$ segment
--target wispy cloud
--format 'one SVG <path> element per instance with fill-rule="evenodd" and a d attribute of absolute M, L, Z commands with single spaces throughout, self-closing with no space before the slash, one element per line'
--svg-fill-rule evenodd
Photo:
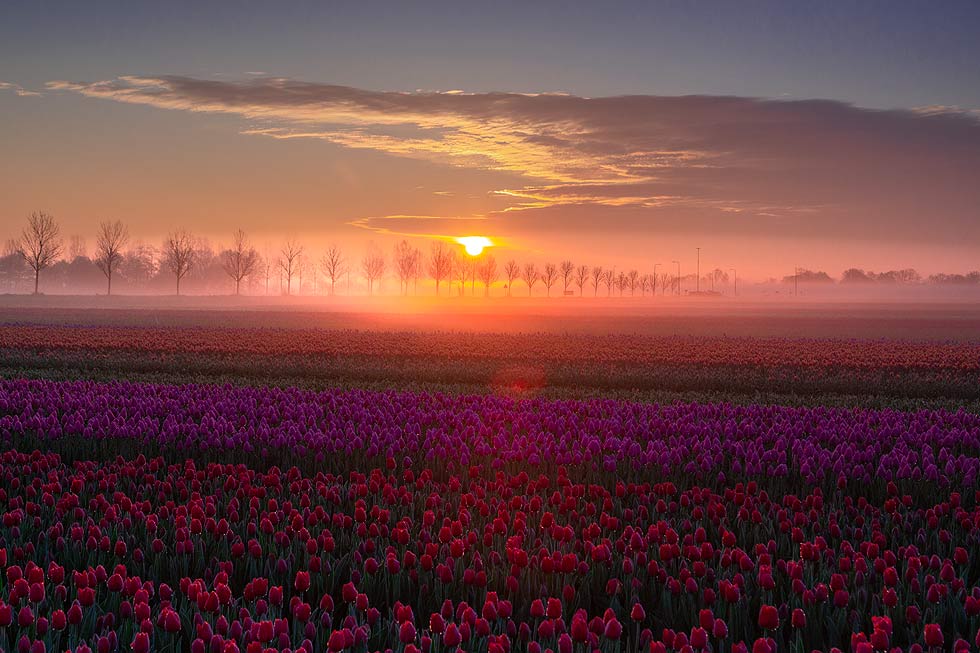
<path fill-rule="evenodd" d="M 7 90 L 12 91 L 17 95 L 23 97 L 38 97 L 42 95 L 40 92 L 29 90 L 24 88 L 20 85 L 15 83 L 0 81 L 0 90 Z"/>
<path fill-rule="evenodd" d="M 50 81 L 48 88 L 104 99 L 190 112 L 236 114 L 249 121 L 243 133 L 278 139 L 319 139 L 350 148 L 368 149 L 464 167 L 518 173 L 527 183 L 517 188 L 486 188 L 508 200 L 510 213 L 563 214 L 566 220 L 588 222 L 584 209 L 663 227 L 666 215 L 683 215 L 697 223 L 714 220 L 717 229 L 756 229 L 847 236 L 943 239 L 980 238 L 976 209 L 980 202 L 980 121 L 974 113 L 951 107 L 885 111 L 864 109 L 840 102 L 703 96 L 668 97 L 644 95 L 594 98 L 551 94 L 436 92 L 385 92 L 267 77 L 235 82 L 167 76 L 131 77 L 88 83 Z M 367 218 L 359 226 L 422 224 L 414 217 Z"/>

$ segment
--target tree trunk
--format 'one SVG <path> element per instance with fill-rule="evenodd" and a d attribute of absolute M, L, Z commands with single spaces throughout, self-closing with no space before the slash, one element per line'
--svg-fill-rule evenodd
<path fill-rule="evenodd" d="M 237 297 L 240 293 L 240 283 L 241 279 L 236 279 L 236 295 Z"/>
<path fill-rule="evenodd" d="M 107 296 L 111 296 L 111 272 L 107 277 Z"/>
<path fill-rule="evenodd" d="M 35 295 L 39 294 L 38 290 L 39 284 L 39 268 L 35 268 L 35 282 L 34 293 Z"/>

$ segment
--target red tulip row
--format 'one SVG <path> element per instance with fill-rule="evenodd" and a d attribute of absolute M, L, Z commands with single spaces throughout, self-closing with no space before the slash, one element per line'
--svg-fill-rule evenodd
<path fill-rule="evenodd" d="M 18 349 L 131 350 L 164 353 L 200 354 L 210 353 L 270 356 L 292 355 L 331 357 L 341 356 L 465 360 L 504 360 L 533 361 L 538 364 L 579 362 L 577 363 L 650 365 L 661 364 L 813 368 L 908 369 L 980 371 L 980 345 L 965 343 L 929 343 L 894 340 L 854 340 L 567 334 L 399 333 L 305 329 L 137 327 L 0 326 L 0 348 Z"/>
<path fill-rule="evenodd" d="M 879 499 L 816 489 L 777 495 L 754 483 L 706 488 L 692 476 L 687 483 L 624 483 L 601 471 L 563 470 L 553 477 L 481 472 L 440 480 L 428 469 L 401 468 L 391 459 L 384 469 L 305 475 L 298 470 L 144 459 L 80 460 L 69 465 L 53 453 L 8 451 L 0 455 L 0 645 L 5 651 L 189 651 L 196 653 L 291 651 L 526 652 L 649 651 L 760 653 L 815 650 L 870 651 L 964 649 L 980 645 L 980 497 L 935 488 L 927 506 L 891 484 Z"/>

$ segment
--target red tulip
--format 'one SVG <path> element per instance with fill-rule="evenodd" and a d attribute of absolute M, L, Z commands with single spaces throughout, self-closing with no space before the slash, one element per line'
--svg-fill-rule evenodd
<path fill-rule="evenodd" d="M 943 634 L 941 628 L 938 624 L 926 624 L 924 628 L 924 639 L 927 646 L 931 648 L 939 648 L 943 646 L 944 640 Z"/>
<path fill-rule="evenodd" d="M 297 571 L 294 580 L 294 588 L 299 592 L 305 592 L 310 586 L 310 577 L 309 572 L 303 571 Z"/>
<path fill-rule="evenodd" d="M 777 609 L 773 606 L 769 605 L 763 605 L 760 609 L 758 620 L 759 627 L 765 630 L 776 630 L 779 626 L 779 617 Z"/>

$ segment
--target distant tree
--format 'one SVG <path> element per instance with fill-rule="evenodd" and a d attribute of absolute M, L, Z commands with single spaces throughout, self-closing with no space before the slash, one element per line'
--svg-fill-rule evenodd
<path fill-rule="evenodd" d="M 620 296 L 622 296 L 626 287 L 628 286 L 628 278 L 625 272 L 620 271 L 616 276 L 615 285 L 616 283 L 616 288 L 619 292 Z"/>
<path fill-rule="evenodd" d="M 418 248 L 414 248 L 414 264 L 412 272 L 413 286 L 413 292 L 416 296 L 418 293 L 418 282 L 424 273 L 423 252 Z"/>
<path fill-rule="evenodd" d="M 539 280 L 539 273 L 534 263 L 527 263 L 523 266 L 521 277 L 528 287 L 529 297 L 532 293 L 534 284 Z"/>
<path fill-rule="evenodd" d="M 589 267 L 583 264 L 577 267 L 575 271 L 574 281 L 580 292 L 581 297 L 583 294 L 583 289 L 589 277 Z"/>
<path fill-rule="evenodd" d="M 449 279 L 452 269 L 452 250 L 446 242 L 439 240 L 431 243 L 428 269 L 428 273 L 435 282 L 437 297 L 439 294 L 441 284 L 443 280 Z"/>
<path fill-rule="evenodd" d="M 794 283 L 794 281 L 801 283 L 833 283 L 834 280 L 825 272 L 821 271 L 814 271 L 806 269 L 799 269 L 795 275 L 788 275 L 782 278 L 783 283 Z M 727 281 L 729 276 L 725 275 L 723 281 Z"/>
<path fill-rule="evenodd" d="M 286 295 L 291 295 L 291 283 L 293 278 L 298 272 L 301 259 L 304 249 L 295 239 L 290 239 L 282 246 L 277 263 L 281 274 L 281 278 L 285 278 L 286 282 Z"/>
<path fill-rule="evenodd" d="M 607 292 L 607 296 L 612 296 L 612 291 L 616 284 L 617 276 L 613 268 L 605 272 L 603 282 L 606 288 Z"/>
<path fill-rule="evenodd" d="M 655 276 L 659 276 L 659 283 L 662 293 L 662 295 L 666 295 L 667 290 L 668 286 L 673 287 L 674 283 L 676 283 L 676 276 L 672 275 L 668 272 L 665 272 Z M 655 293 L 655 287 L 654 290 Z"/>
<path fill-rule="evenodd" d="M 222 253 L 222 268 L 235 283 L 235 294 L 240 295 L 240 286 L 243 279 L 250 277 L 258 270 L 261 260 L 257 251 L 250 244 L 244 231 L 240 229 L 234 233 L 232 247 Z"/>
<path fill-rule="evenodd" d="M 867 283 L 874 280 L 863 270 L 855 268 L 849 268 L 843 272 L 841 279 L 841 283 Z"/>
<path fill-rule="evenodd" d="M 96 242 L 96 255 L 95 262 L 101 272 L 107 277 L 107 295 L 111 295 L 112 275 L 118 269 L 124 258 L 123 249 L 129 238 L 128 231 L 121 221 L 117 220 L 113 222 L 104 221 L 100 224 Z"/>
<path fill-rule="evenodd" d="M 641 291 L 641 296 L 645 296 L 647 292 L 651 290 L 651 286 L 654 282 L 653 275 L 647 274 L 640 276 L 639 284 Z"/>
<path fill-rule="evenodd" d="M 605 273 L 602 266 L 593 266 L 590 271 L 594 295 L 597 296 L 599 286 L 600 286 L 605 278 Z"/>
<path fill-rule="evenodd" d="M 972 271 L 966 274 L 958 274 L 940 273 L 934 274 L 928 277 L 928 282 L 932 284 L 943 285 L 975 285 L 980 284 L 980 271 Z"/>
<path fill-rule="evenodd" d="M 492 254 L 486 254 L 483 258 L 478 267 L 478 275 L 485 288 L 485 296 L 489 297 L 491 285 L 497 281 L 499 277 L 499 273 L 497 263 Z"/>
<path fill-rule="evenodd" d="M 633 269 L 635 270 L 630 270 L 626 276 L 626 284 L 630 291 L 631 296 L 635 295 L 635 291 L 639 284 L 640 280 L 640 276 L 637 270 Z"/>
<path fill-rule="evenodd" d="M 520 266 L 515 260 L 511 259 L 506 264 L 504 268 L 504 275 L 507 280 L 507 295 L 511 297 L 511 293 L 514 281 L 520 276 Z"/>
<path fill-rule="evenodd" d="M 468 257 L 461 257 L 453 250 L 452 257 L 452 274 L 453 280 L 459 284 L 458 292 L 460 296 L 465 296 L 465 285 L 471 276 L 470 271 L 474 261 Z"/>
<path fill-rule="evenodd" d="M 18 252 L 34 273 L 34 294 L 38 294 L 40 272 L 53 264 L 62 253 L 62 245 L 60 237 L 60 230 L 53 216 L 44 212 L 33 212 L 28 217 L 28 225 L 22 232 L 18 245 Z"/>
<path fill-rule="evenodd" d="M 361 262 L 362 272 L 369 285 L 369 294 L 373 295 L 374 283 L 381 280 L 384 275 L 386 267 L 386 263 L 383 253 L 371 243 Z"/>
<path fill-rule="evenodd" d="M 331 245 L 322 258 L 320 263 L 321 269 L 324 275 L 330 282 L 330 295 L 334 295 L 336 282 L 343 276 L 345 270 L 346 264 L 342 251 L 337 245 Z"/>
<path fill-rule="evenodd" d="M 69 239 L 67 258 L 69 262 L 73 262 L 76 258 L 87 257 L 87 245 L 84 237 L 77 235 L 72 235 Z"/>
<path fill-rule="evenodd" d="M 559 270 L 553 263 L 548 263 L 544 265 L 544 270 L 541 275 L 541 279 L 546 287 L 547 295 L 549 298 L 551 289 L 557 281 L 559 276 Z"/>
<path fill-rule="evenodd" d="M 165 266 L 176 276 L 176 295 L 180 295 L 180 282 L 185 277 L 195 264 L 195 241 L 186 230 L 180 229 L 169 234 L 163 245 L 163 254 Z"/>
<path fill-rule="evenodd" d="M 400 292 L 404 295 L 408 294 L 409 285 L 416 268 L 416 250 L 409 245 L 406 240 L 402 240 L 395 245 L 394 252 L 394 262 L 395 272 L 399 280 L 399 285 Z"/>
<path fill-rule="evenodd" d="M 567 295 L 569 286 L 572 284 L 574 276 L 575 266 L 570 260 L 565 260 L 560 263 L 559 269 L 563 283 L 563 293 Z"/>

